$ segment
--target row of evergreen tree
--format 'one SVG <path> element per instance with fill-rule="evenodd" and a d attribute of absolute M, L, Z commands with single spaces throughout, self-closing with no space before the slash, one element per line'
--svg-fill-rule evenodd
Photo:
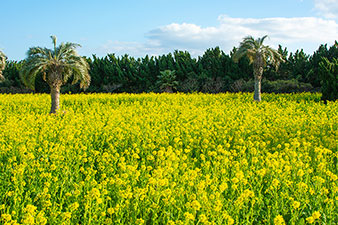
<path fill-rule="evenodd" d="M 127 92 L 131 93 L 150 92 L 160 92 L 158 81 L 161 71 L 169 70 L 175 72 L 177 84 L 176 90 L 182 92 L 199 92 L 214 93 L 230 91 L 252 91 L 253 69 L 247 58 L 243 58 L 236 64 L 231 57 L 234 52 L 234 49 L 228 56 L 218 47 L 206 50 L 204 54 L 197 58 L 193 58 L 188 51 L 175 51 L 166 55 L 158 56 L 146 56 L 142 58 L 136 58 L 126 55 L 118 57 L 114 54 L 109 54 L 104 57 L 98 57 L 94 55 L 90 58 L 87 58 L 90 68 L 91 83 L 89 88 L 84 92 Z M 338 45 L 336 41 L 333 46 L 322 45 L 311 55 L 306 54 L 303 50 L 298 50 L 294 53 L 289 53 L 287 49 L 279 46 L 278 51 L 283 57 L 284 61 L 277 70 L 273 66 L 268 66 L 264 71 L 262 87 L 262 92 L 286 92 L 319 91 L 322 85 L 320 74 L 320 64 L 325 58 L 330 62 L 338 59 Z M 5 81 L 0 84 L 0 92 L 5 93 L 31 92 L 22 83 L 19 75 L 24 61 L 8 61 L 3 74 Z M 39 74 L 35 82 L 35 92 L 40 93 L 49 93 L 49 87 L 42 79 L 42 74 Z M 83 92 L 78 85 L 71 85 L 69 84 L 62 87 L 62 92 L 67 92 L 76 93 Z M 334 74 L 331 82 L 337 83 L 337 75 Z"/>

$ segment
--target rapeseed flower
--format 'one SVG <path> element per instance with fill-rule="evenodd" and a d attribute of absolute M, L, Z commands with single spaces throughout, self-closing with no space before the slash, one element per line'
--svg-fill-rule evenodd
<path fill-rule="evenodd" d="M 296 201 L 294 201 L 293 204 L 292 204 L 294 209 L 298 209 L 300 206 L 300 202 Z"/>
<path fill-rule="evenodd" d="M 315 222 L 315 218 L 312 216 L 306 218 L 307 223 L 311 224 Z"/>
<path fill-rule="evenodd" d="M 314 212 L 313 212 L 312 216 L 315 220 L 320 218 L 321 215 L 320 212 L 316 211 Z"/>
<path fill-rule="evenodd" d="M 283 217 L 281 215 L 277 215 L 274 219 L 273 222 L 274 220 L 274 225 L 285 225 L 286 224 Z"/>
<path fill-rule="evenodd" d="M 320 223 L 324 214 L 326 223 L 334 223 L 336 195 L 338 191 L 334 160 L 336 156 L 336 140 L 337 102 L 321 103 L 319 94 L 304 93 L 300 94 L 266 94 L 265 101 L 255 104 L 247 93 L 207 94 L 151 94 L 95 94 L 63 95 L 62 100 L 67 114 L 50 116 L 44 110 L 49 103 L 49 95 L 0 95 L 0 167 L 2 171 L 0 186 L 1 205 L 0 210 L 1 217 L 11 216 L 9 223 L 44 224 L 89 224 L 95 222 L 105 224 L 135 224 L 149 221 L 160 224 L 236 224 L 245 221 L 255 221 L 262 224 L 288 224 L 300 219 L 302 210 L 319 209 L 308 216 L 307 222 Z M 289 215 L 284 218 L 278 214 L 283 212 Z M 2 217 L 0 223 L 6 223 Z"/>
<path fill-rule="evenodd" d="M 187 220 L 195 220 L 195 216 L 192 214 L 188 212 L 186 212 L 185 211 L 184 216 L 186 219 Z"/>

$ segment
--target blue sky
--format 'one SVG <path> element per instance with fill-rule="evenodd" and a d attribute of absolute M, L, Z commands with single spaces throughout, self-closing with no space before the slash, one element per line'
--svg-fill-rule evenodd
<path fill-rule="evenodd" d="M 25 54 L 29 47 L 35 46 L 52 47 L 50 35 L 57 35 L 59 42 L 74 42 L 83 45 L 79 50 L 79 54 L 89 56 L 93 54 L 101 56 L 111 53 L 118 55 L 127 54 L 137 57 L 142 57 L 147 54 L 152 55 L 166 54 L 175 50 L 187 50 L 195 57 L 202 54 L 208 48 L 219 46 L 227 53 L 234 47 L 238 45 L 242 38 L 248 35 L 258 37 L 268 34 L 269 38 L 266 43 L 276 48 L 280 43 L 291 51 L 302 48 L 311 55 L 321 44 L 327 43 L 330 47 L 338 37 L 338 0 L 254 0 L 159 0 L 89 0 L 60 0 L 56 1 L 44 0 L 8 0 L 1 2 L 0 14 L 3 22 L 0 31 L 0 49 L 7 55 L 10 60 L 20 60 L 25 58 Z"/>

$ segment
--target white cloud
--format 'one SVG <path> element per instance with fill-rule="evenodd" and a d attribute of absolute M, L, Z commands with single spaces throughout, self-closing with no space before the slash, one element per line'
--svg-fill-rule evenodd
<path fill-rule="evenodd" d="M 181 50 L 187 50 L 194 56 L 202 55 L 205 50 L 212 47 L 219 46 L 227 53 L 235 46 L 238 46 L 243 37 L 250 35 L 256 38 L 268 35 L 269 39 L 265 42 L 275 48 L 280 44 L 292 51 L 302 48 L 310 54 L 318 48 L 320 44 L 328 43 L 329 45 L 333 44 L 338 35 L 338 25 L 334 20 L 311 17 L 287 18 L 265 18 L 261 19 L 247 18 L 234 18 L 223 15 L 218 17 L 219 25 L 215 27 L 202 27 L 195 24 L 190 24 L 186 23 L 180 24 L 175 23 L 163 26 L 150 31 L 146 34 L 147 40 L 145 43 L 108 41 L 102 48 L 102 50 L 122 54 L 127 53 L 134 56 L 144 56 L 145 54 L 154 55 L 165 54 L 176 49 Z"/>
<path fill-rule="evenodd" d="M 315 6 L 316 11 L 321 15 L 327 18 L 338 18 L 338 0 L 314 0 Z"/>

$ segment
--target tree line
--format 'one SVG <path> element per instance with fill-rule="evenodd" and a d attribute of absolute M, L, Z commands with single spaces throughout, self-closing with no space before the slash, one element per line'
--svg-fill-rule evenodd
<path fill-rule="evenodd" d="M 89 88 L 85 90 L 80 90 L 80 84 L 72 85 L 70 81 L 61 87 L 61 93 L 95 92 L 116 93 L 126 92 L 130 93 L 153 92 L 161 92 L 161 86 L 159 82 L 161 71 L 175 71 L 175 83 L 173 90 L 181 92 L 199 92 L 210 93 L 248 91 L 253 91 L 254 85 L 253 68 L 247 56 L 243 56 L 237 63 L 231 58 L 237 49 L 235 47 L 228 55 L 218 47 L 206 49 L 203 55 L 193 59 L 189 52 L 176 50 L 172 53 L 158 56 L 146 56 L 142 58 L 136 58 L 128 55 L 118 56 L 111 54 L 101 57 L 94 56 L 85 58 L 90 68 L 89 73 L 91 80 Z M 278 69 L 271 65 L 267 65 L 264 70 L 262 84 L 262 91 L 279 93 L 285 92 L 320 91 L 326 84 L 328 92 L 336 91 L 336 86 L 332 87 L 332 82 L 337 84 L 337 72 L 331 68 L 337 67 L 338 45 L 337 40 L 333 46 L 322 45 L 311 55 L 306 54 L 303 50 L 298 50 L 294 53 L 291 53 L 280 45 L 277 51 L 281 55 L 283 60 Z M 0 93 L 24 93 L 33 91 L 25 86 L 20 76 L 24 61 L 13 61 L 7 59 L 6 65 L 2 73 L 4 79 L 0 86 Z M 43 79 L 43 73 L 37 73 L 34 86 L 36 93 L 50 93 L 50 87 Z M 325 69 L 332 72 L 324 73 Z M 329 83 L 323 82 L 324 77 Z"/>

